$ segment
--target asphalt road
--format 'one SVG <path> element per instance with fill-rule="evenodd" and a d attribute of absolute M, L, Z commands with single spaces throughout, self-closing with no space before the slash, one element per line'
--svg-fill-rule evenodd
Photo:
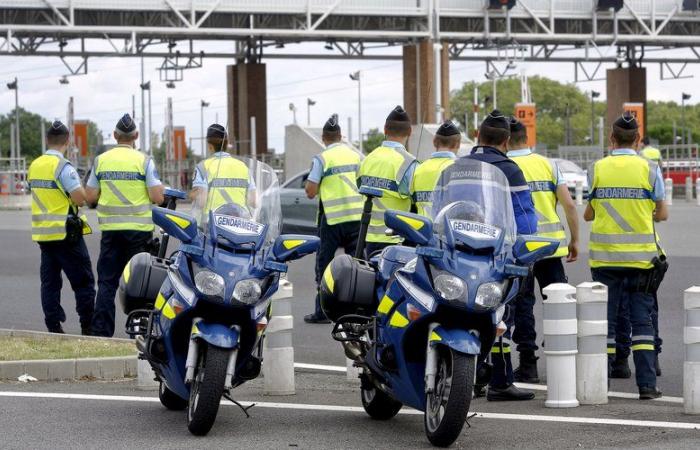
<path fill-rule="evenodd" d="M 671 221 L 659 225 L 658 230 L 670 259 L 671 267 L 660 291 L 660 326 L 664 344 L 661 362 L 664 374 L 659 380 L 658 385 L 666 395 L 682 396 L 682 369 L 684 352 L 682 342 L 683 307 L 682 302 L 683 290 L 695 284 L 700 284 L 698 250 L 700 246 L 695 235 L 700 208 L 678 201 L 671 208 Z M 42 330 L 44 326 L 39 297 L 39 249 L 30 239 L 28 211 L 0 211 L 0 327 L 8 328 Z M 289 278 L 294 284 L 293 314 L 295 318 L 294 341 L 296 362 L 317 364 L 344 365 L 344 358 L 339 344 L 330 339 L 330 325 L 308 325 L 303 323 L 303 315 L 312 311 L 315 292 L 313 256 L 290 264 Z M 587 263 L 587 239 L 588 227 L 584 225 L 582 231 L 583 251 L 578 262 L 567 265 L 569 282 L 574 285 L 584 281 L 591 281 Z M 63 303 L 69 319 L 64 327 L 67 332 L 79 332 L 79 327 L 72 294 L 66 281 L 63 290 Z M 86 238 L 94 265 L 99 252 L 99 232 Z M 636 392 L 633 380 L 613 380 L 612 390 Z M 121 326 L 126 318 L 118 310 L 117 323 L 118 336 L 123 336 Z M 544 374 L 544 358 L 540 358 L 540 373 Z M 537 303 L 536 310 L 537 317 L 541 316 L 541 303 Z M 93 216 L 90 223 L 97 223 Z"/>

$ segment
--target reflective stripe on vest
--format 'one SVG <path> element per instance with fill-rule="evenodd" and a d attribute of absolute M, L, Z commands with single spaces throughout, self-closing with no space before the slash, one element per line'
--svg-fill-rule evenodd
<path fill-rule="evenodd" d="M 595 217 L 591 228 L 589 248 L 590 252 L 589 263 L 591 267 L 625 267 L 643 269 L 652 268 L 651 260 L 658 252 L 653 222 L 653 212 L 656 206 L 652 196 L 657 167 L 656 163 L 644 159 L 636 155 L 617 155 L 607 157 L 593 164 L 593 182 L 591 188 L 590 203 L 595 212 Z"/>
<path fill-rule="evenodd" d="M 510 157 L 521 169 L 529 186 L 537 217 L 537 236 L 556 239 L 560 242 L 558 249 L 551 257 L 562 257 L 568 254 L 568 246 L 566 232 L 556 209 L 557 203 L 556 192 L 557 188 L 556 167 L 550 159 L 534 153 L 527 155 Z"/>
<path fill-rule="evenodd" d="M 454 159 L 447 157 L 435 157 L 427 160 L 420 164 L 416 169 L 413 178 L 413 186 L 411 190 L 414 202 L 416 206 L 418 214 L 431 218 L 432 197 L 433 191 L 442 172 L 448 167 L 454 163 Z"/>
<path fill-rule="evenodd" d="M 320 197 L 326 221 L 330 225 L 361 220 L 364 198 L 359 193 L 356 183 L 357 173 L 362 157 L 359 153 L 344 145 L 340 144 L 331 146 L 318 155 L 323 167 L 323 177 L 320 183 Z"/>
<path fill-rule="evenodd" d="M 58 241 L 65 239 L 66 235 L 66 221 L 71 204 L 70 199 L 58 181 L 58 177 L 68 161 L 56 155 L 43 155 L 36 159 L 31 165 L 28 172 L 28 179 L 31 189 L 32 200 L 31 205 L 32 219 L 32 240 L 37 242 Z"/>
<path fill-rule="evenodd" d="M 408 169 L 415 158 L 403 149 L 380 146 L 370 153 L 362 162 L 358 174 L 361 184 L 380 189 L 383 193 L 383 197 L 374 200 L 372 217 L 367 235 L 367 242 L 388 243 L 399 243 L 403 239 L 398 236 L 385 236 L 386 227 L 383 214 L 386 209 L 393 209 L 403 211 L 410 211 L 411 203 L 411 196 L 399 194 L 399 185 Z"/>
<path fill-rule="evenodd" d="M 100 196 L 97 208 L 99 228 L 103 231 L 130 230 L 141 231 L 152 231 L 154 227 L 151 220 L 151 204 L 146 183 L 146 167 L 150 159 L 144 154 L 139 151 L 127 146 L 118 146 L 98 156 L 95 161 L 95 173 L 100 185 Z"/>
<path fill-rule="evenodd" d="M 227 154 L 223 156 L 217 156 L 211 157 L 199 163 L 198 167 L 202 176 L 206 179 L 208 186 L 207 209 L 213 211 L 226 204 L 233 204 L 244 207 L 247 207 L 247 195 L 249 184 L 249 169 L 247 165 L 241 161 Z"/>

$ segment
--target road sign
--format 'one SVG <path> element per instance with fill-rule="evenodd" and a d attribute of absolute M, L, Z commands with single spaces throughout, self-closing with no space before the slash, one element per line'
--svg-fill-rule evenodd
<path fill-rule="evenodd" d="M 535 103 L 517 103 L 515 106 L 515 117 L 526 126 L 528 139 L 527 142 L 528 147 L 534 148 L 536 144 L 536 107 Z"/>
<path fill-rule="evenodd" d="M 74 146 L 78 149 L 80 157 L 88 157 L 88 121 L 83 121 L 75 120 L 73 124 L 73 130 Z"/>
<path fill-rule="evenodd" d="M 173 132 L 174 156 L 175 160 L 184 160 L 186 157 L 186 152 L 187 148 L 186 146 L 185 131 L 185 127 L 174 127 Z"/>
<path fill-rule="evenodd" d="M 623 103 L 623 111 L 628 112 L 633 115 L 636 119 L 639 127 L 639 134 L 642 139 L 645 135 L 645 130 L 644 126 L 645 122 L 644 117 L 645 119 L 644 103 Z"/>

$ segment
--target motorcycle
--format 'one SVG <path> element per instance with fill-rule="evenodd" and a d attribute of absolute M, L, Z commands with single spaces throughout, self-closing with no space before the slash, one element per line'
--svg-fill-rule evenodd
<path fill-rule="evenodd" d="M 493 166 L 474 160 L 461 158 L 441 175 L 434 192 L 431 218 L 394 210 L 384 211 L 385 222 L 392 232 L 403 237 L 405 245 L 390 246 L 367 261 L 361 259 L 373 201 L 383 192 L 363 185 L 359 191 L 367 197 L 362 218 L 360 239 L 355 258 L 346 255 L 336 256 L 324 273 L 321 288 L 322 307 L 327 316 L 335 322 L 332 337 L 343 344 L 345 353 L 361 371 L 361 402 L 368 416 L 380 420 L 391 419 L 405 404 L 424 412 L 424 428 L 428 439 L 434 446 L 449 446 L 457 439 L 468 416 L 477 368 L 486 358 L 496 338 L 506 330 L 502 321 L 506 304 L 516 296 L 522 279 L 536 260 L 552 254 L 557 248 L 557 241 L 533 236 L 517 236 L 508 182 L 503 173 Z"/>
<path fill-rule="evenodd" d="M 222 396 L 244 408 L 231 397 L 234 388 L 258 376 L 262 366 L 264 332 L 269 319 L 271 298 L 278 288 L 280 274 L 287 272 L 287 262 L 315 252 L 319 245 L 318 237 L 301 235 L 280 235 L 281 217 L 278 180 L 272 168 L 258 161 L 234 158 L 248 168 L 249 180 L 216 176 L 206 189 L 199 188 L 192 215 L 175 210 L 174 194 L 169 196 L 168 208 L 154 207 L 152 213 L 153 222 L 161 228 L 162 238 L 157 256 L 145 252 L 135 255 L 126 267 L 120 281 L 119 296 L 122 308 L 127 315 L 126 332 L 136 340 L 140 358 L 149 362 L 159 383 L 159 397 L 162 405 L 171 410 L 187 410 L 187 427 L 193 435 L 206 435 L 213 426 Z M 230 163 L 223 156 L 208 167 L 224 175 L 223 166 Z M 170 236 L 181 244 L 171 256 L 164 257 Z"/>

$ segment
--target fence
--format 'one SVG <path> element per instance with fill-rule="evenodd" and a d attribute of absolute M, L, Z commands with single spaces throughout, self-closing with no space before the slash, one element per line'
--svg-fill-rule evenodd
<path fill-rule="evenodd" d="M 0 158 L 0 195 L 15 195 L 24 194 L 28 192 L 27 179 L 27 171 L 26 160 L 23 156 L 19 158 Z"/>

